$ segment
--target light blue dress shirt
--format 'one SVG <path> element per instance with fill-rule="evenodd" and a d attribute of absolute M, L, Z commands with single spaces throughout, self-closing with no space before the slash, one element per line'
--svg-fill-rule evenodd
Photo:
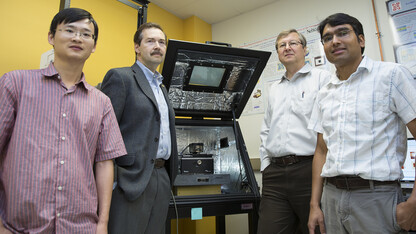
<path fill-rule="evenodd" d="M 144 73 L 152 89 L 154 95 L 158 104 L 158 108 L 160 115 L 161 119 L 160 124 L 160 130 L 159 145 L 157 153 L 156 158 L 161 158 L 166 160 L 169 159 L 171 152 L 171 140 L 169 124 L 169 111 L 168 106 L 160 86 L 162 84 L 163 76 L 159 73 L 157 71 L 154 73 L 140 62 L 136 60 L 136 64 L 137 63 Z"/>

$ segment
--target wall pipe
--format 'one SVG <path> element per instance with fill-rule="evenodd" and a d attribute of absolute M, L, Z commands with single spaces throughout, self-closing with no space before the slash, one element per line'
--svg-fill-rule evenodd
<path fill-rule="evenodd" d="M 374 15 L 376 27 L 377 32 L 376 33 L 378 40 L 379 48 L 381 59 L 381 61 L 384 61 L 383 54 L 383 52 L 381 42 L 381 34 L 379 30 L 378 23 L 377 14 L 376 16 L 376 11 L 375 7 L 374 0 L 372 0 L 373 13 Z"/>

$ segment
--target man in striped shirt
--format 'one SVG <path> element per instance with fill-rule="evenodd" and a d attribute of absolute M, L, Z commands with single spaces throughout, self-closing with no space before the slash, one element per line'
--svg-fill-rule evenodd
<path fill-rule="evenodd" d="M 7 73 L 0 78 L 0 233 L 106 233 L 113 181 L 113 158 L 126 154 L 125 148 L 110 100 L 106 96 L 86 82 L 82 70 L 86 60 L 95 49 L 98 35 L 98 27 L 90 13 L 82 9 L 68 8 L 58 13 L 52 21 L 48 35 L 48 41 L 54 48 L 54 62 L 44 69 L 36 70 L 20 70 Z"/>
<path fill-rule="evenodd" d="M 401 169 L 406 156 L 406 125 L 413 136 L 416 136 L 416 83 L 409 70 L 399 64 L 374 61 L 363 55 L 365 44 L 364 33 L 361 23 L 355 18 L 345 14 L 339 13 L 330 16 L 320 23 L 319 30 L 327 59 L 336 66 L 336 76 L 333 76 L 329 83 L 319 91 L 308 127 L 318 132 L 317 145 L 314 156 L 312 174 L 312 190 L 310 206 L 309 229 L 311 234 L 318 224 L 322 233 L 406 233 L 405 230 L 416 229 L 416 195 L 414 191 L 407 201 L 403 203 L 403 197 L 399 182 L 403 175 Z"/>

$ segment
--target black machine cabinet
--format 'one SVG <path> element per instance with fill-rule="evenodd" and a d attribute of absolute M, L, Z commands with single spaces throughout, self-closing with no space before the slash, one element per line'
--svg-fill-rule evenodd
<path fill-rule="evenodd" d="M 192 208 L 202 208 L 202 216 L 216 216 L 217 233 L 225 233 L 225 215 L 243 213 L 248 213 L 250 233 L 255 233 L 257 228 L 258 208 L 260 197 L 259 189 L 250 163 L 249 158 L 237 119 L 241 114 L 264 68 L 271 53 L 267 52 L 173 40 L 169 40 L 162 72 L 170 100 L 175 110 L 179 165 L 174 184 L 174 196 L 171 201 L 168 214 L 167 227 L 167 233 L 170 233 L 170 219 L 190 217 Z M 219 190 L 214 194 L 207 194 L 201 193 L 194 195 L 180 193 L 180 188 L 202 188 L 197 186 L 213 186 Z"/>

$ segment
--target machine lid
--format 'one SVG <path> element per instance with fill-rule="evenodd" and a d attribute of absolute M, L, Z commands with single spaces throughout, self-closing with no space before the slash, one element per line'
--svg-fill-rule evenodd
<path fill-rule="evenodd" d="M 271 52 L 221 46 L 174 40 L 169 40 L 166 55 L 163 66 L 162 73 L 164 78 L 163 83 L 166 87 L 168 91 L 169 97 L 175 111 L 176 116 L 203 117 L 226 118 L 233 119 L 232 112 L 234 108 L 235 117 L 239 118 L 271 54 Z"/>

